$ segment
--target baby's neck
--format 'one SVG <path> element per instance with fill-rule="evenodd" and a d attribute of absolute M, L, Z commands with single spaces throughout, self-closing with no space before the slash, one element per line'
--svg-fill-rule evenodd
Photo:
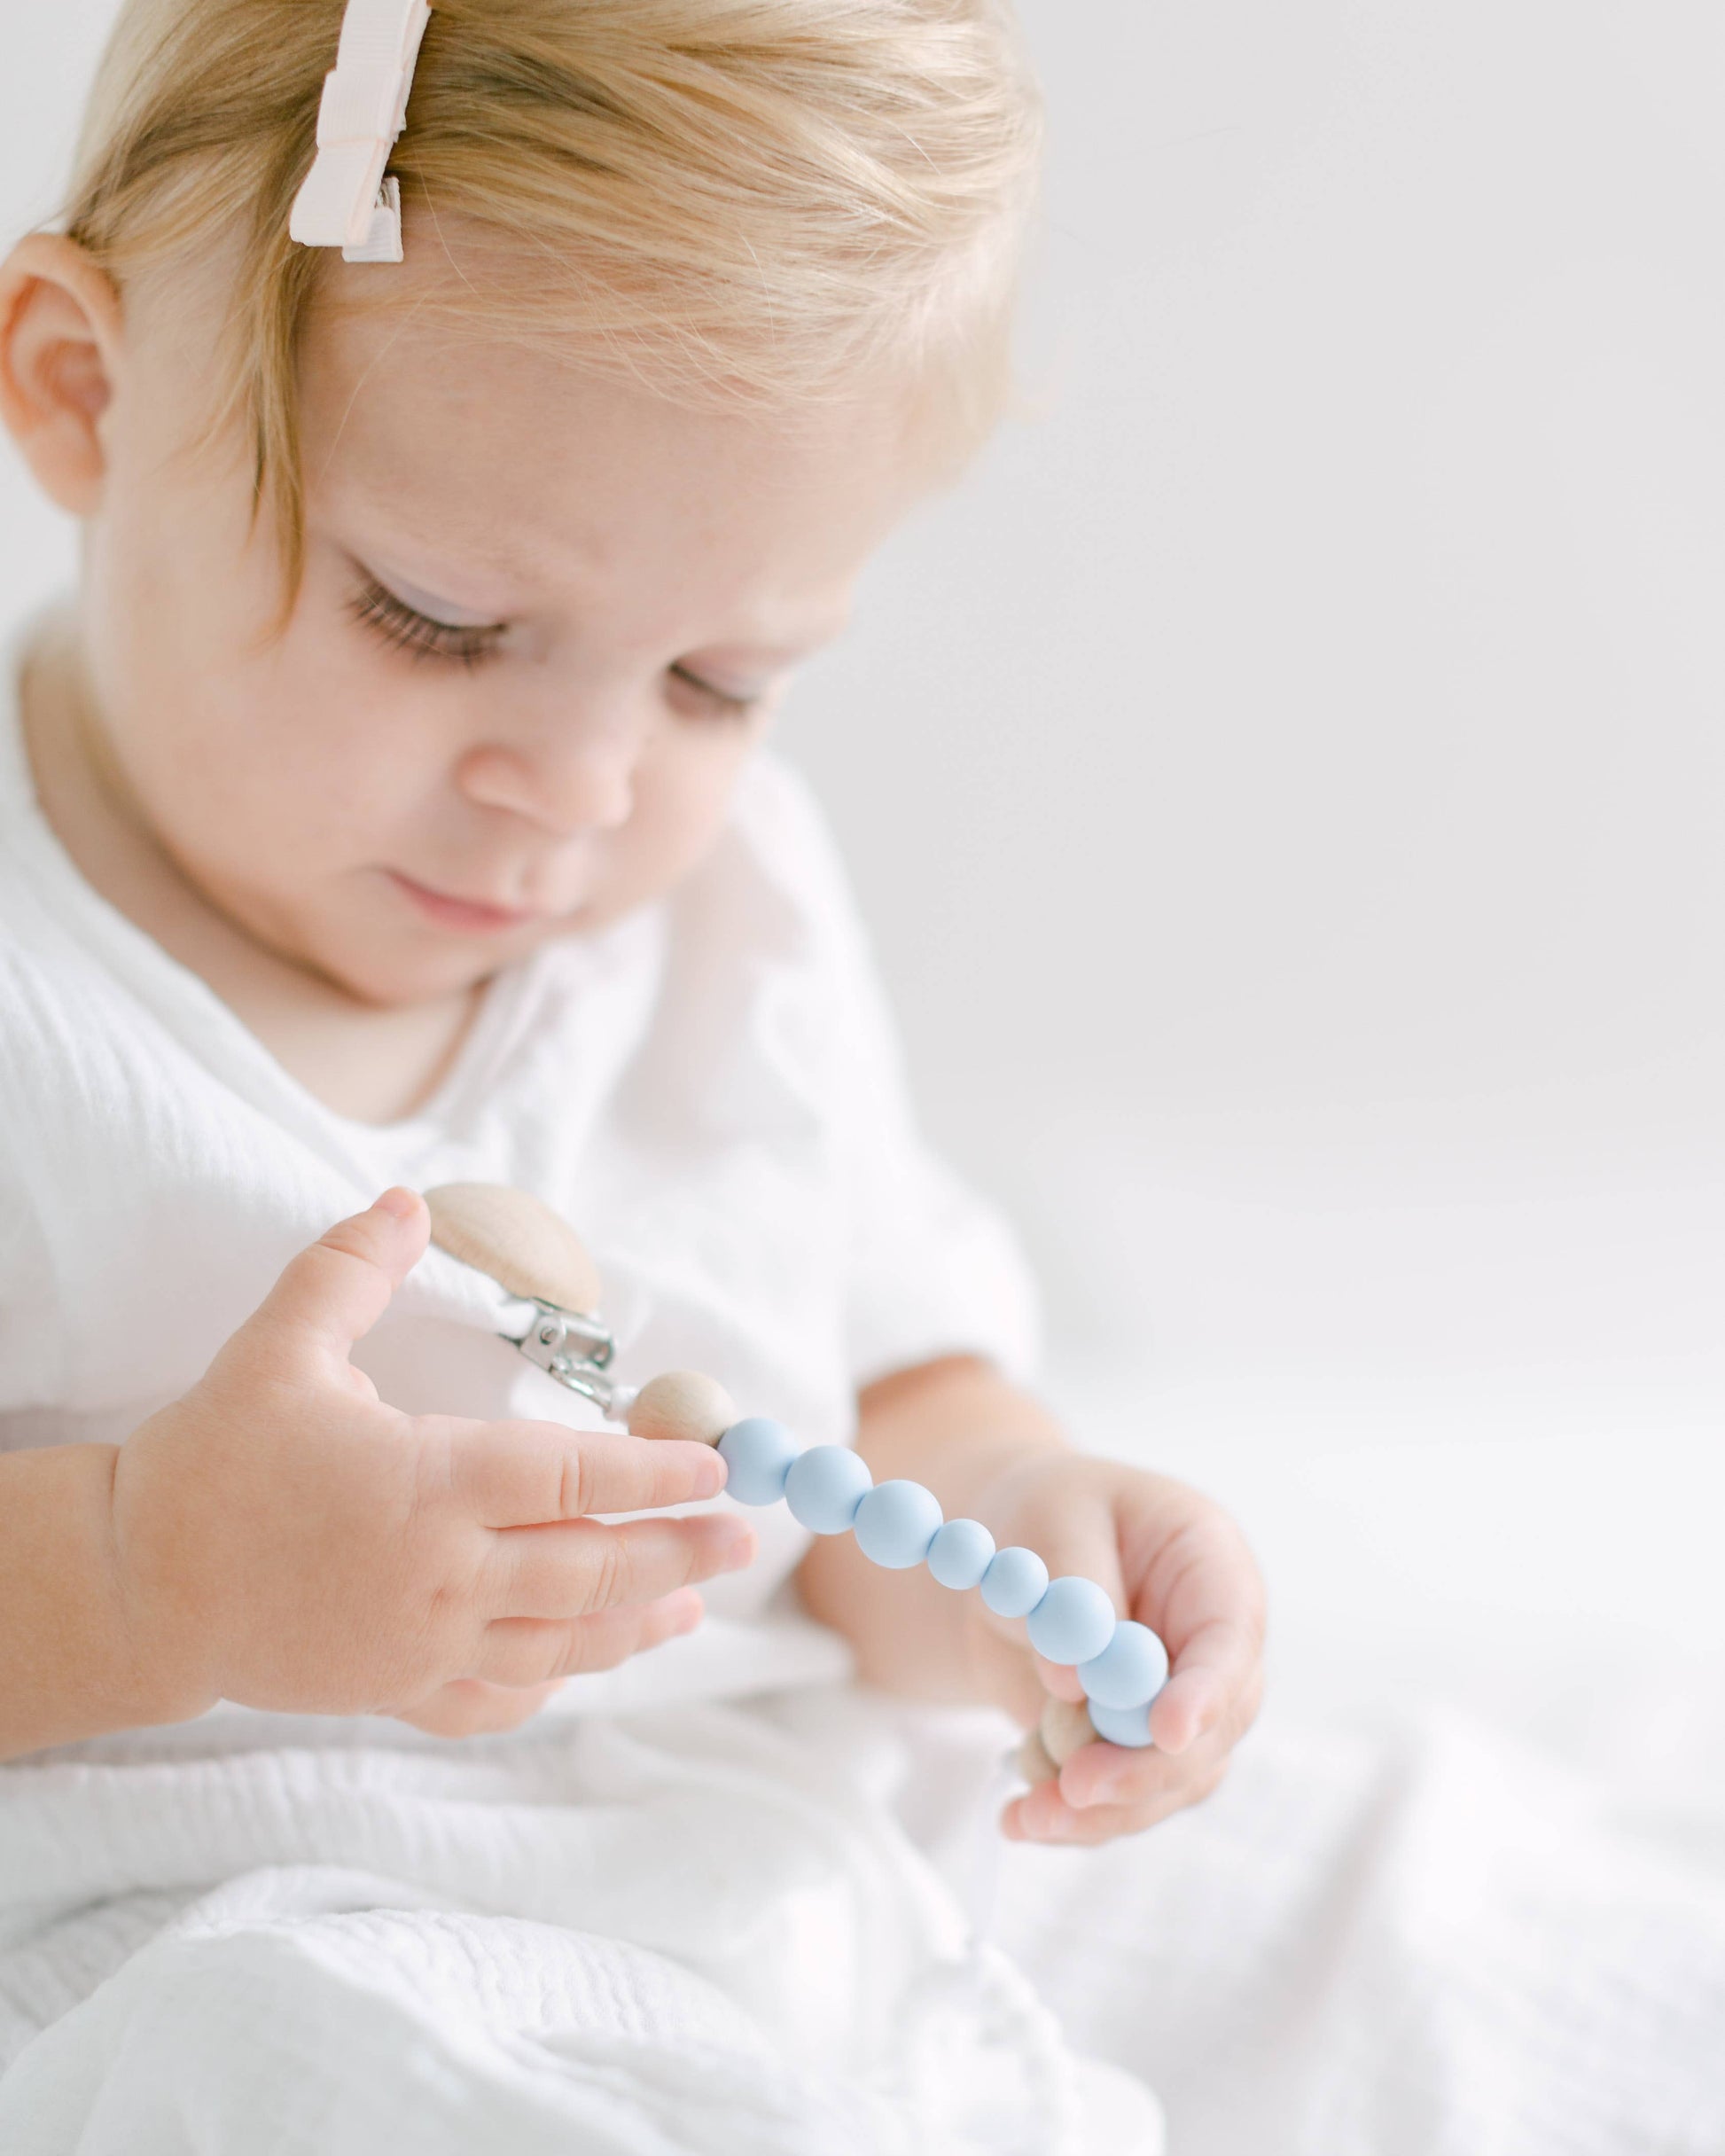
<path fill-rule="evenodd" d="M 483 991 L 478 988 L 412 1005 L 376 1007 L 265 947 L 209 902 L 183 874 L 125 797 L 123 784 L 106 766 L 98 728 L 92 724 L 71 631 L 57 625 L 27 657 L 20 677 L 24 742 L 43 815 L 88 884 L 178 962 L 200 977 L 293 1077 L 332 1110 L 361 1121 L 385 1124 L 410 1114 L 435 1092 L 466 1035 Z"/>

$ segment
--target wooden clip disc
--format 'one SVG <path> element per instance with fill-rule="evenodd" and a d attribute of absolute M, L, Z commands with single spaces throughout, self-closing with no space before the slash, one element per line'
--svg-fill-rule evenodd
<path fill-rule="evenodd" d="M 433 1240 L 445 1252 L 495 1280 L 512 1296 L 542 1301 L 582 1316 L 597 1316 L 602 1298 L 598 1269 L 578 1237 L 561 1217 L 535 1195 L 508 1186 L 456 1183 L 424 1193 L 431 1215 Z"/>

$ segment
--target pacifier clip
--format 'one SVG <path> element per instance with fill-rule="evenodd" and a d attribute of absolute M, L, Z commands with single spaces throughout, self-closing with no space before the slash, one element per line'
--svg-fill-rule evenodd
<path fill-rule="evenodd" d="M 1169 1674 L 1162 1640 L 1144 1624 L 1116 1618 L 1111 1598 L 1101 1586 L 1075 1574 L 1051 1579 L 1043 1559 L 1025 1546 L 1000 1548 L 981 1521 L 946 1518 L 933 1492 L 909 1479 L 875 1484 L 866 1462 L 847 1445 L 801 1446 L 785 1425 L 765 1416 L 742 1416 L 723 1387 L 705 1373 L 671 1371 L 633 1388 L 612 1376 L 616 1342 L 599 1313 L 602 1284 L 593 1259 L 565 1221 L 535 1196 L 506 1186 L 462 1183 L 425 1192 L 434 1242 L 448 1254 L 485 1275 L 537 1313 L 524 1334 L 503 1333 L 530 1362 L 637 1437 L 712 1443 L 727 1463 L 729 1494 L 753 1508 L 784 1501 L 797 1521 L 816 1535 L 851 1532 L 863 1555 L 885 1569 L 905 1570 L 924 1563 L 938 1583 L 956 1592 L 975 1589 L 995 1615 L 1026 1619 L 1030 1645 L 1050 1662 L 1076 1668 L 1085 1703 L 1052 1699 L 1019 1754 L 1019 1768 L 1032 1783 L 1052 1778 L 1073 1752 L 1097 1738 L 1128 1748 L 1149 1747 L 1148 1710 Z"/>

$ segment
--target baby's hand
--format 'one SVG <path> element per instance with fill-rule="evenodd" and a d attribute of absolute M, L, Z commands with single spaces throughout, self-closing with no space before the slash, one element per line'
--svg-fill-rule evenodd
<path fill-rule="evenodd" d="M 1058 1779 L 1038 1785 L 1006 1807 L 1002 1827 L 1011 1839 L 1092 1844 L 1144 1829 L 1214 1790 L 1261 1702 L 1265 1613 L 1261 1575 L 1237 1527 L 1217 1505 L 1182 1482 L 1105 1461 L 1063 1453 L 1039 1453 L 1009 1471 L 988 1494 L 987 1515 L 1001 1543 L 1020 1540 L 1045 1556 L 1051 1574 L 1076 1573 L 1107 1588 L 1120 1610 L 1159 1634 L 1171 1656 L 1171 1676 L 1151 1709 L 1151 1748 L 1129 1750 L 1098 1742 L 1068 1758 Z M 1084 1696 L 1074 1670 L 1033 1658 L 1045 1691 L 1074 1702 Z M 991 1616 L 977 1597 L 978 1618 L 1001 1636 L 1021 1640 L 1023 1627 Z"/>
<path fill-rule="evenodd" d="M 395 1714 L 446 1735 L 524 1721 L 569 1674 L 609 1667 L 699 1621 L 702 1605 L 691 1583 L 748 1563 L 755 1540 L 745 1520 L 715 1514 L 605 1523 L 583 1515 L 658 1508 L 714 1494 L 724 1465 L 707 1446 L 571 1430 L 557 1424 L 407 1416 L 384 1405 L 348 1355 L 426 1246 L 428 1215 L 415 1193 L 394 1190 L 299 1256 L 191 1392 L 146 1422 L 119 1451 L 113 1500 L 115 1583 L 136 1654 L 188 1719 L 222 1698 L 267 1709 L 328 1714 Z"/>

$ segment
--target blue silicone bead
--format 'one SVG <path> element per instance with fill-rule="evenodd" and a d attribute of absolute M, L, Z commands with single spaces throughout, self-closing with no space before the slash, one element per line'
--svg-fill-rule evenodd
<path fill-rule="evenodd" d="M 1120 1710 L 1152 1701 L 1167 1678 L 1169 1660 L 1162 1642 L 1153 1631 L 1133 1620 L 1120 1621 L 1107 1646 L 1097 1656 L 1079 1665 L 1077 1674 L 1090 1702 Z"/>
<path fill-rule="evenodd" d="M 1092 1700 L 1089 1708 L 1091 1723 L 1099 1737 L 1108 1742 L 1128 1748 L 1145 1748 L 1153 1744 L 1148 1727 L 1149 1703 L 1142 1703 L 1125 1708 L 1108 1707 Z"/>
<path fill-rule="evenodd" d="M 821 1535 L 842 1533 L 852 1527 L 861 1501 L 873 1485 L 868 1465 L 852 1449 L 823 1444 L 808 1449 L 793 1460 L 785 1480 L 784 1495 L 789 1511 L 800 1525 Z"/>
<path fill-rule="evenodd" d="M 1021 1546 L 1013 1545 L 999 1551 L 986 1570 L 980 1588 L 984 1604 L 995 1614 L 1009 1618 L 1028 1616 L 1038 1605 L 1050 1585 L 1047 1566 L 1035 1553 Z"/>
<path fill-rule="evenodd" d="M 1109 1644 L 1117 1623 L 1110 1597 L 1097 1584 L 1077 1575 L 1065 1575 L 1052 1582 L 1029 1620 L 1028 1633 L 1031 1647 L 1050 1660 L 1065 1666 L 1087 1661 L 1099 1655 Z"/>
<path fill-rule="evenodd" d="M 974 1519 L 961 1518 L 947 1521 L 935 1535 L 927 1555 L 928 1570 L 939 1583 L 952 1590 L 967 1590 L 980 1585 L 995 1553 L 995 1539 L 987 1528 Z"/>
<path fill-rule="evenodd" d="M 896 1480 L 879 1484 L 868 1492 L 858 1507 L 855 1522 L 855 1541 L 864 1554 L 878 1565 L 889 1569 L 906 1569 L 922 1563 L 942 1521 L 941 1508 L 933 1495 L 924 1487 L 908 1480 Z"/>
<path fill-rule="evenodd" d="M 751 1417 L 734 1424 L 720 1439 L 717 1449 L 728 1465 L 728 1492 L 739 1502 L 754 1507 L 773 1504 L 784 1496 L 788 1470 L 799 1453 L 795 1439 L 784 1426 L 769 1418 Z"/>

